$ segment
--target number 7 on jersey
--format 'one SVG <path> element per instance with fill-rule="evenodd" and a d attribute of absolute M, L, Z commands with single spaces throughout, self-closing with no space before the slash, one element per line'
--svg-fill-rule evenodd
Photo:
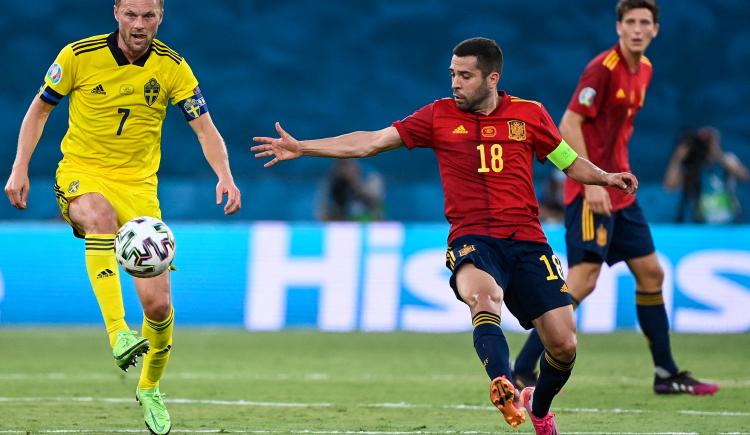
<path fill-rule="evenodd" d="M 130 109 L 124 108 L 119 108 L 117 112 L 123 114 L 119 127 L 117 131 L 116 135 L 120 136 L 123 130 L 126 121 L 130 113 Z"/>

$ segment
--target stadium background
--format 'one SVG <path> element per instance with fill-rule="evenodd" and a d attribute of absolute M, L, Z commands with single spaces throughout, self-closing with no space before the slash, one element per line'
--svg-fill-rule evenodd
<path fill-rule="evenodd" d="M 471 328 L 463 307 L 452 299 L 442 262 L 446 226 L 443 222 L 441 188 L 432 152 L 398 150 L 363 162 L 383 174 L 386 185 L 386 214 L 391 223 L 372 225 L 315 225 L 315 194 L 332 161 L 305 158 L 266 170 L 248 152 L 251 136 L 272 134 L 273 121 L 279 120 L 300 139 L 382 127 L 433 100 L 450 94 L 447 66 L 454 43 L 478 34 L 498 40 L 506 52 L 502 86 L 516 96 L 542 101 L 556 120 L 560 118 L 581 71 L 591 57 L 615 43 L 613 3 L 599 0 L 510 2 L 506 1 L 367 0 L 318 2 L 225 0 L 205 3 L 168 0 L 159 38 L 186 57 L 200 81 L 215 121 L 227 141 L 234 173 L 245 197 L 243 210 L 227 219 L 213 203 L 215 181 L 193 134 L 178 111 L 171 107 L 164 126 L 160 192 L 164 217 L 177 233 L 178 252 L 174 291 L 181 323 L 228 325 L 263 330 L 305 326 L 327 330 L 384 330 L 457 331 Z M 644 110 L 638 115 L 631 150 L 632 168 L 641 180 L 640 199 L 653 228 L 667 276 L 665 287 L 673 323 L 678 331 L 733 332 L 750 330 L 750 229 L 744 225 L 728 227 L 671 226 L 677 196 L 660 188 L 664 171 L 680 130 L 710 124 L 722 130 L 724 147 L 750 163 L 747 69 L 750 63 L 750 8 L 745 0 L 662 1 L 661 32 L 648 51 L 656 70 Z M 67 125 L 67 102 L 53 113 L 31 163 L 32 187 L 28 211 L 18 212 L 4 202 L 0 205 L 0 282 L 0 325 L 52 323 L 99 324 L 99 314 L 83 272 L 83 248 L 60 223 L 51 187 L 61 139 Z M 109 2 L 83 0 L 74 2 L 0 2 L 0 23 L 10 36 L 2 44 L 4 87 L 0 92 L 3 180 L 10 171 L 20 122 L 50 63 L 65 43 L 116 29 Z M 584 332 L 636 328 L 631 280 L 622 266 L 603 275 L 598 293 L 580 311 L 579 325 Z M 131 283 L 124 284 L 130 321 L 140 319 Z M 562 229 L 547 227 L 554 249 L 563 254 Z M 549 174 L 550 165 L 536 165 L 537 184 Z M 746 207 L 750 204 L 750 190 L 741 184 L 739 194 Z"/>

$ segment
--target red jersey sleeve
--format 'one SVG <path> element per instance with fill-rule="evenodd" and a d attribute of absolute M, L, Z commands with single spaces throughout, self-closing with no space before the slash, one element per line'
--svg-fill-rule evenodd
<path fill-rule="evenodd" d="M 606 98 L 609 81 L 611 73 L 606 67 L 599 62 L 595 61 L 588 65 L 584 71 L 580 79 L 577 87 L 567 107 L 570 110 L 588 118 L 594 118 L 598 113 L 601 106 Z"/>
<path fill-rule="evenodd" d="M 544 161 L 548 155 L 558 147 L 562 140 L 561 135 L 557 127 L 551 118 L 546 108 L 542 105 L 540 108 L 540 119 L 536 129 L 534 148 L 539 161 Z"/>
<path fill-rule="evenodd" d="M 393 122 L 393 125 L 397 130 L 404 144 L 410 149 L 417 147 L 425 147 L 429 148 L 433 147 L 433 110 L 434 102 L 419 109 L 409 116 L 400 121 Z"/>

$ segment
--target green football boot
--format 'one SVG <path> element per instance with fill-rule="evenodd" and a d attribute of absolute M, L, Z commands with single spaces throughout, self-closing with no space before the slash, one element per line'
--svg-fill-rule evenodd
<path fill-rule="evenodd" d="M 119 368 L 126 372 L 130 366 L 136 366 L 137 362 L 137 357 L 141 356 L 149 351 L 149 344 L 148 339 L 136 335 L 136 331 L 126 330 L 118 332 L 115 344 L 113 348 L 113 355 L 116 363 Z"/>
<path fill-rule="evenodd" d="M 146 426 L 152 434 L 161 435 L 168 434 L 171 430 L 171 422 L 169 414 L 163 401 L 165 394 L 160 393 L 158 386 L 150 389 L 136 389 L 136 399 L 144 409 L 144 419 Z"/>

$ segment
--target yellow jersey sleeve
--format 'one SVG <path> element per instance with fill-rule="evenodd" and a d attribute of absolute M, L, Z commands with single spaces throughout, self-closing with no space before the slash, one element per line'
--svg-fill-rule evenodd
<path fill-rule="evenodd" d="M 196 119 L 208 111 L 207 105 L 199 87 L 198 82 L 188 64 L 183 58 L 175 74 L 173 85 L 170 97 L 173 104 L 179 107 L 188 122 Z"/>
<path fill-rule="evenodd" d="M 72 46 L 68 45 L 62 49 L 53 63 L 49 68 L 44 78 L 44 83 L 40 89 L 38 95 L 45 102 L 52 105 L 57 105 L 61 99 L 72 91 L 74 86 L 77 66 Z"/>
<path fill-rule="evenodd" d="M 173 105 L 174 105 L 195 95 L 198 86 L 198 82 L 186 60 L 183 58 L 177 68 L 175 75 L 170 97 Z"/>

